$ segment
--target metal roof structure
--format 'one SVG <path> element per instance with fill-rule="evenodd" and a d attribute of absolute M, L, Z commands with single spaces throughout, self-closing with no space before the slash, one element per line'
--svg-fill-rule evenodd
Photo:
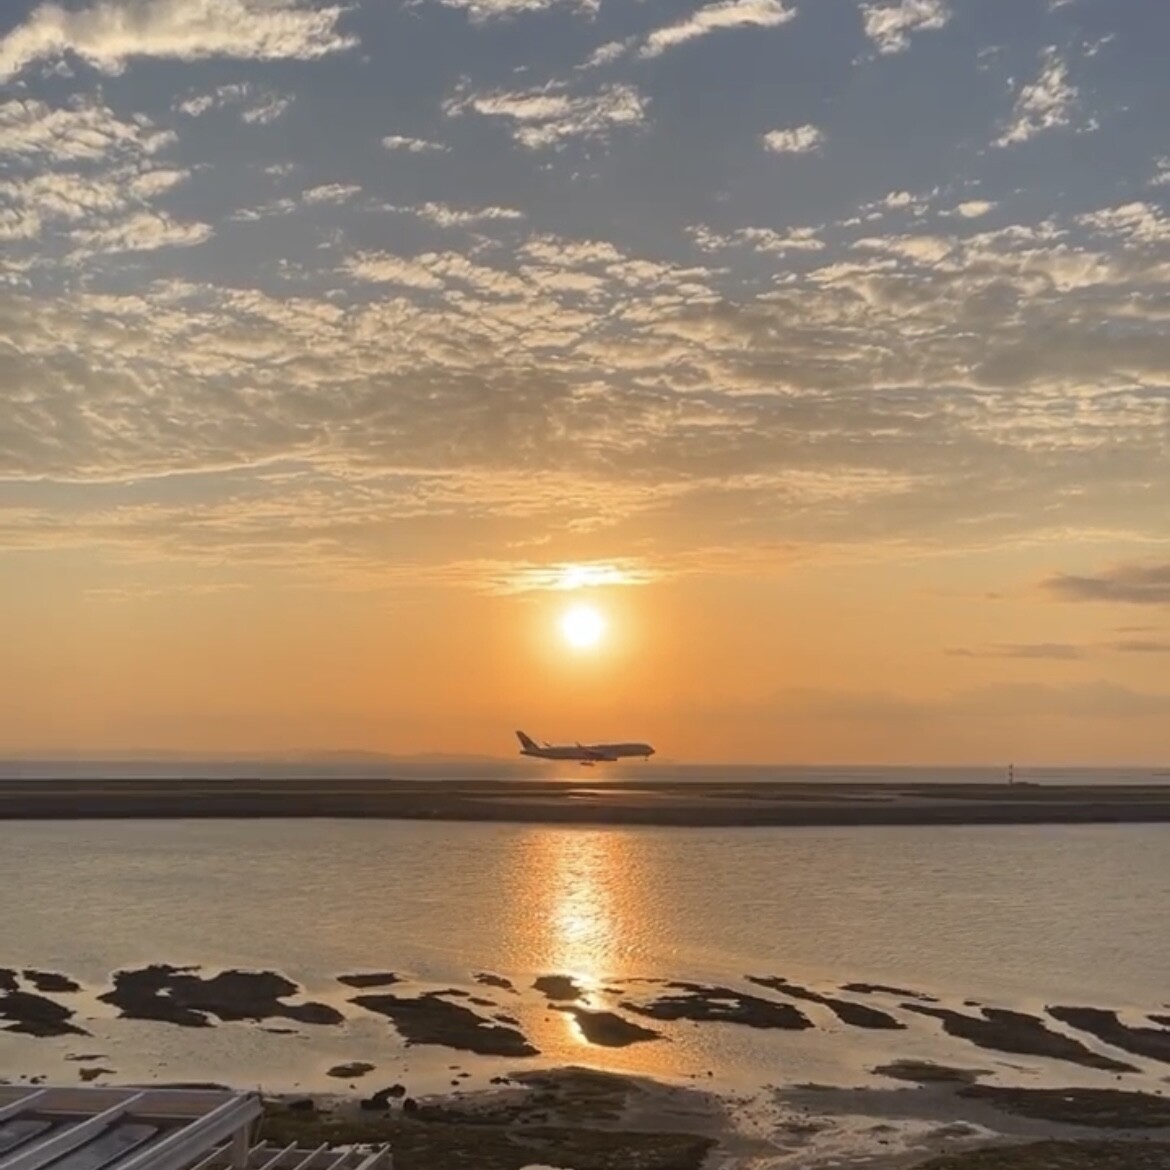
<path fill-rule="evenodd" d="M 253 1144 L 252 1139 L 263 1109 L 259 1094 L 216 1090 L 55 1086 L 35 1087 L 0 1085 L 0 1170 L 393 1170 L 389 1149 L 331 1148 L 327 1142 L 316 1148 L 298 1147 L 295 1142 L 281 1149 L 265 1141 Z"/>

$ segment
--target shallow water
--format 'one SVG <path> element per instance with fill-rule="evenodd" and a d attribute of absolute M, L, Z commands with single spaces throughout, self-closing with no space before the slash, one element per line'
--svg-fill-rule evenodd
<path fill-rule="evenodd" d="M 620 1050 L 587 1045 L 573 1021 L 529 988 L 535 975 L 574 974 L 597 1006 L 618 1007 L 601 989 L 640 977 L 712 981 L 742 987 L 747 974 L 776 975 L 826 991 L 858 979 L 930 992 L 959 1008 L 965 999 L 1041 1011 L 1045 1003 L 1089 1004 L 1145 1013 L 1170 1001 L 1170 826 L 739 829 L 598 829 L 484 824 L 320 821 L 24 822 L 5 826 L 0 851 L 1 965 L 67 972 L 96 994 L 116 969 L 155 962 L 278 970 L 355 1017 L 338 1029 L 297 1026 L 291 1036 L 237 1024 L 198 1030 L 123 1020 L 89 994 L 57 998 L 76 1007 L 95 1039 L 33 1040 L 0 1032 L 0 1072 L 61 1069 L 66 1052 L 104 1052 L 119 1073 L 168 1079 L 211 1078 L 279 1086 L 326 1086 L 328 1065 L 357 1058 L 375 1061 L 379 1083 L 399 1074 L 436 1088 L 448 1084 L 455 1066 L 472 1071 L 477 1082 L 516 1064 L 430 1047 L 404 1049 L 387 1021 L 353 1008 L 337 974 L 389 969 L 424 987 L 472 987 L 475 971 L 508 975 L 524 993 L 488 992 L 501 1008 L 517 1016 L 547 1063 L 573 1062 L 677 1078 L 712 1075 L 718 1083 L 864 1083 L 872 1065 L 907 1055 L 1007 1070 L 1025 1067 L 1063 1083 L 1113 1083 L 1106 1074 L 985 1052 L 941 1033 L 936 1021 L 910 1017 L 907 1032 L 883 1033 L 844 1028 L 824 1007 L 800 1005 L 818 1027 L 803 1033 L 769 1032 L 723 1024 L 659 1024 L 667 1039 Z M 896 996 L 874 1004 L 897 1009 Z"/>

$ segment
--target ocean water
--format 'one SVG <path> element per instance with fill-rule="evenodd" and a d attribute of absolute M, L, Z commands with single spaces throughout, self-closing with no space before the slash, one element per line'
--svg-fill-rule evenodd
<path fill-rule="evenodd" d="M 0 1031 L 0 1072 L 77 1076 L 70 1054 L 101 1053 L 121 1077 L 219 1080 L 272 1087 L 340 1087 L 324 1075 L 334 1062 L 368 1059 L 383 1083 L 405 1076 L 417 1091 L 447 1086 L 454 1066 L 471 1072 L 475 1084 L 519 1064 L 430 1046 L 406 1047 L 386 1020 L 355 1007 L 338 974 L 392 970 L 405 981 L 397 991 L 470 989 L 514 1016 L 541 1053 L 535 1064 L 581 1064 L 682 1080 L 709 1076 L 721 1085 L 866 1084 L 874 1064 L 908 1056 L 971 1065 L 1058 1084 L 1114 1084 L 1113 1074 L 984 1051 L 943 1033 L 937 1021 L 906 1014 L 906 1032 L 869 1032 L 845 1027 L 820 1005 L 800 1003 L 817 1027 L 801 1033 L 763 1031 L 729 1024 L 641 1021 L 663 1031 L 663 1040 L 614 1050 L 588 1043 L 573 1020 L 531 989 L 539 974 L 571 974 L 587 992 L 587 1004 L 631 1015 L 626 1005 L 656 994 L 648 980 L 689 980 L 763 993 L 744 977 L 777 975 L 830 994 L 851 980 L 884 983 L 929 994 L 964 1012 L 967 1002 L 1039 1012 L 1054 1003 L 1115 1008 L 1134 1024 L 1170 1003 L 1170 826 L 646 829 L 376 821 L 171 821 L 9 823 L 0 844 L 0 966 L 65 972 L 85 985 L 83 993 L 63 997 L 93 1038 L 31 1039 Z M 249 1023 L 196 1029 L 121 1019 L 97 998 L 115 970 L 155 963 L 279 971 L 348 1016 L 343 1026 L 275 1032 Z M 476 985 L 478 971 L 512 979 L 516 994 Z M 1168 1069 L 1134 1059 L 1149 1084 L 1160 1084 Z M 906 998 L 888 995 L 867 1001 L 896 1012 Z"/>
<path fill-rule="evenodd" d="M 1002 783 L 1007 779 L 1009 760 L 997 765 L 878 766 L 868 765 L 734 765 L 715 763 L 683 763 L 659 757 L 648 760 L 628 760 L 587 768 L 575 763 L 501 758 L 383 757 L 359 754 L 281 758 L 258 757 L 200 759 L 187 757 L 112 759 L 38 757 L 0 760 L 0 779 L 51 777 L 96 778 L 114 777 L 181 778 L 239 777 L 390 778 L 413 780 L 488 780 L 563 779 L 600 784 L 610 780 L 636 780 L 642 782 L 698 782 L 899 783 Z M 1038 766 L 1015 762 L 1015 779 L 1057 785 L 1170 784 L 1170 766 L 1088 767 Z"/>

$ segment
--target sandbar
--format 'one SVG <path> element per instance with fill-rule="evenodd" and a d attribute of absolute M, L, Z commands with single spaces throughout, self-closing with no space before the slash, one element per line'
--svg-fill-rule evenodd
<path fill-rule="evenodd" d="M 517 781 L 269 778 L 136 779 L 30 779 L 0 781 L 0 819 L 185 818 L 272 818 L 305 817 L 411 819 L 447 821 L 718 827 L 872 825 L 942 825 L 1170 822 L 1170 785 L 1091 786 L 1018 784 L 751 782 L 619 781 L 583 786 L 568 780 Z"/>

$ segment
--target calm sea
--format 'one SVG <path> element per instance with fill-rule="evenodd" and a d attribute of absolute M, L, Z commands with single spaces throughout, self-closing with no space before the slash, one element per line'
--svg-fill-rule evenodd
<path fill-rule="evenodd" d="M 77 778 L 135 777 L 159 778 L 262 777 L 354 778 L 379 777 L 419 780 L 518 780 L 551 777 L 592 782 L 633 778 L 645 782 L 700 781 L 834 783 L 1001 783 L 1007 778 L 1009 761 L 993 766 L 733 765 L 714 763 L 677 763 L 664 760 L 622 761 L 589 769 L 573 763 L 516 759 L 402 758 L 330 756 L 287 759 L 261 758 L 215 759 L 144 758 L 128 759 L 44 758 L 0 759 L 0 778 L 72 777 Z M 1170 783 L 1170 766 L 1110 767 L 1032 766 L 1016 763 L 1015 779 L 1061 785 L 1116 785 Z"/>
<path fill-rule="evenodd" d="M 745 975 L 777 975 L 829 992 L 848 981 L 883 982 L 930 993 L 965 1011 L 964 1000 L 1036 1011 L 1051 1003 L 1117 1007 L 1132 1021 L 1170 1002 L 1170 826 L 735 829 L 608 829 L 385 821 L 212 821 L 8 823 L 0 845 L 1 965 L 63 971 L 86 985 L 74 1005 L 95 1039 L 31 1040 L 0 1033 L 0 1072 L 62 1069 L 69 1052 L 102 1052 L 122 1074 L 322 1086 L 330 1063 L 371 1058 L 381 1071 L 443 1084 L 462 1056 L 445 1049 L 403 1048 L 386 1022 L 352 1008 L 336 975 L 361 970 L 394 971 L 419 988 L 474 987 L 475 972 L 494 972 L 514 980 L 522 995 L 490 992 L 522 1025 L 550 1063 L 581 1063 L 679 1077 L 715 1072 L 724 1083 L 776 1077 L 856 1083 L 875 1062 L 913 1055 L 996 1068 L 992 1055 L 943 1035 L 936 1021 L 913 1017 L 906 1033 L 870 1033 L 844 1028 L 818 1005 L 806 1005 L 818 1028 L 798 1034 L 680 1023 L 663 1042 L 612 1050 L 592 1047 L 530 987 L 540 973 L 569 973 L 597 995 L 596 1006 L 619 1007 L 604 988 L 631 988 L 637 978 L 697 980 L 748 989 Z M 241 1024 L 198 1030 L 120 1020 L 96 999 L 115 969 L 154 962 L 278 970 L 356 1017 L 340 1029 L 298 1028 L 292 1037 Z M 1059 1083 L 1112 1083 L 1108 1076 L 1062 1065 Z M 465 1062 L 485 1075 L 500 1065 Z"/>

